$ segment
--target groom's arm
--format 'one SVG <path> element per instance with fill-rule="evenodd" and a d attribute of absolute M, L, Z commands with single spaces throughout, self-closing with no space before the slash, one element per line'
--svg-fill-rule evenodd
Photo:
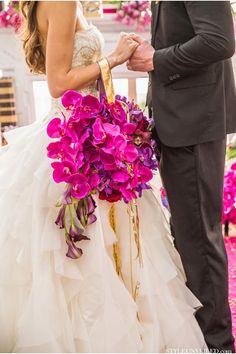
<path fill-rule="evenodd" d="M 170 78 L 174 76 L 180 79 L 196 72 L 201 68 L 218 61 L 226 59 L 232 56 L 235 50 L 235 42 L 230 2 L 226 1 L 185 1 L 184 4 L 190 20 L 194 29 L 195 35 L 192 39 L 182 44 L 177 44 L 173 46 L 155 51 L 153 58 L 154 69 L 163 83 L 171 83 Z"/>
<path fill-rule="evenodd" d="M 195 36 L 188 41 L 182 44 L 178 44 L 162 49 L 156 50 L 146 41 L 134 34 L 133 37 L 140 45 L 127 64 L 129 70 L 140 71 L 155 71 L 161 81 L 166 84 L 171 83 L 173 77 L 177 80 L 198 72 L 198 70 L 215 62 L 229 58 L 234 54 L 235 46 L 233 23 L 231 12 L 231 7 L 229 1 L 185 1 L 184 5 L 195 32 Z"/>

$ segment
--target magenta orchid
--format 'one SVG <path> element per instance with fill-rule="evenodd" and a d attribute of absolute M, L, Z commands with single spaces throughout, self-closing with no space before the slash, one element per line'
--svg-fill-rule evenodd
<path fill-rule="evenodd" d="M 74 259 L 79 258 L 83 253 L 82 248 L 77 246 L 77 242 L 85 242 L 90 239 L 85 235 L 86 227 L 96 221 L 96 204 L 93 195 L 97 195 L 99 199 L 113 203 L 117 201 L 122 200 L 127 203 L 142 196 L 142 191 L 150 188 L 148 182 L 153 178 L 153 172 L 157 170 L 157 166 L 151 136 L 152 124 L 139 107 L 132 102 L 127 101 L 126 97 L 116 96 L 114 103 L 108 103 L 105 97 L 100 100 L 90 95 L 84 96 L 74 91 L 67 91 L 62 98 L 62 103 L 70 115 L 67 120 L 63 114 L 62 118 L 56 117 L 49 122 L 47 129 L 48 136 L 56 141 L 49 144 L 47 148 L 49 158 L 52 158 L 53 178 L 56 183 L 64 183 L 66 189 L 58 204 L 60 208 L 56 222 L 59 228 L 64 229 L 68 248 L 67 256 Z"/>
<path fill-rule="evenodd" d="M 228 223 L 236 224 L 236 163 L 233 163 L 230 168 L 226 171 L 224 179 L 224 192 L 223 215 L 222 220 L 223 224 Z"/>

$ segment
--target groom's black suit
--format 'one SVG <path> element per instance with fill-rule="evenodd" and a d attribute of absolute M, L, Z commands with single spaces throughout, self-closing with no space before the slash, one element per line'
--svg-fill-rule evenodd
<path fill-rule="evenodd" d="M 154 71 L 150 74 L 151 80 L 148 98 L 149 106 L 152 110 L 156 128 L 154 134 L 158 144 L 161 176 L 166 189 L 172 216 L 172 227 L 176 245 L 182 258 L 188 281 L 187 285 L 203 304 L 203 308 L 198 311 L 196 316 L 209 348 L 234 351 L 231 323 L 231 317 L 228 302 L 228 286 L 227 259 L 221 230 L 222 197 L 225 151 L 225 138 L 227 133 L 236 132 L 236 95 L 231 62 L 229 58 L 234 54 L 235 44 L 232 18 L 229 1 L 152 1 L 152 44 L 155 49 L 154 60 Z"/>

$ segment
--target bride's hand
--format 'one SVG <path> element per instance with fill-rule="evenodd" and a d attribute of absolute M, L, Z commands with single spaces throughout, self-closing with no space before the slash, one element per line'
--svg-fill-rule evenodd
<path fill-rule="evenodd" d="M 139 45 L 136 41 L 131 38 L 129 34 L 122 32 L 118 41 L 116 48 L 107 58 L 108 61 L 111 69 L 127 61 L 132 55 Z"/>

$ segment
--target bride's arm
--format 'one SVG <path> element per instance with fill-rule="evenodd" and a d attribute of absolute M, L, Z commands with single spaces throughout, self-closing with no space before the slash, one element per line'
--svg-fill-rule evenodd
<path fill-rule="evenodd" d="M 48 24 L 48 29 L 46 49 L 46 73 L 50 92 L 53 97 L 60 97 L 65 91 L 70 89 L 78 90 L 87 86 L 100 77 L 100 70 L 97 63 L 89 65 L 85 67 L 79 67 L 71 68 L 74 42 L 74 36 L 76 29 L 77 14 L 76 13 L 76 1 L 56 1 L 54 2 L 48 2 L 46 13 Z M 131 40 L 128 36 L 123 34 L 120 38 L 117 47 L 113 53 L 107 57 L 109 63 L 111 68 L 121 64 L 129 58 L 137 47 L 137 43 Z"/>

